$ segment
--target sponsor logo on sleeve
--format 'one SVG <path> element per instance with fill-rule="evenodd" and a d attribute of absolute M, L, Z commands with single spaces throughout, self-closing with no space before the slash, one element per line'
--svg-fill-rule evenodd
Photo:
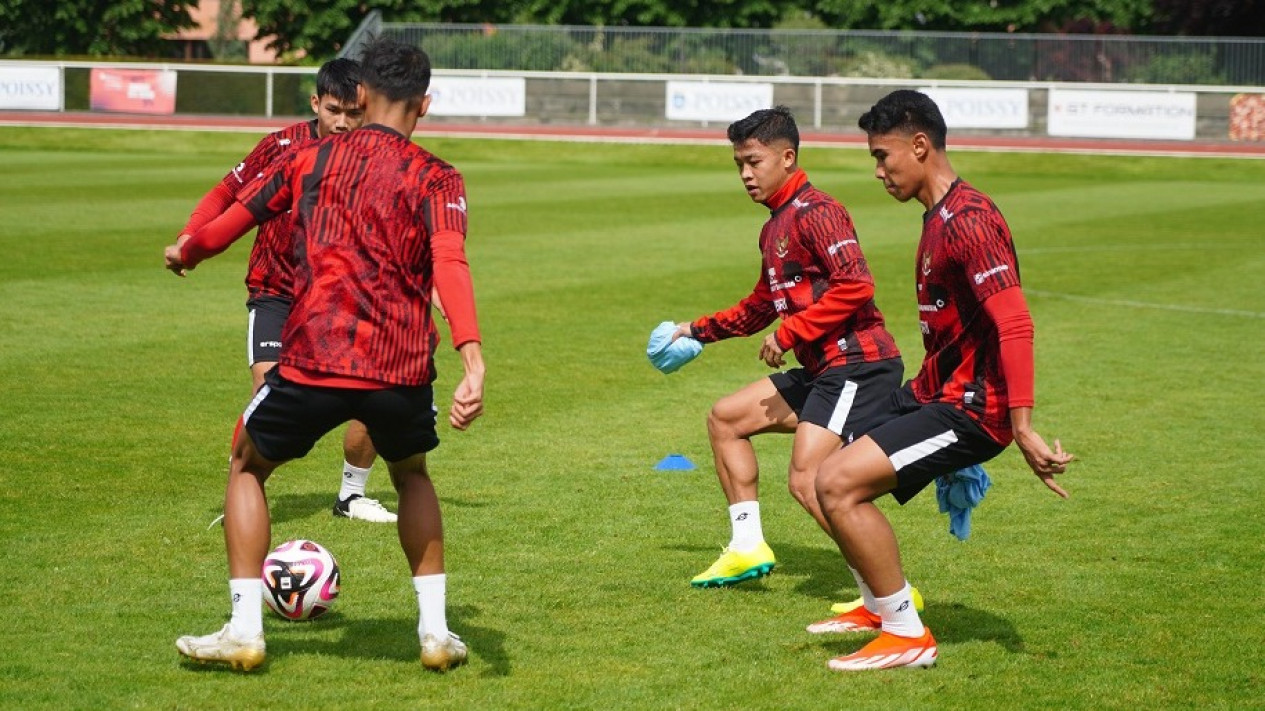
<path fill-rule="evenodd" d="M 998 273 L 1003 272 L 1008 270 L 1008 265 L 1003 264 L 992 268 L 984 272 L 978 273 L 974 275 L 974 280 L 977 285 L 983 283 L 985 279 Z"/>

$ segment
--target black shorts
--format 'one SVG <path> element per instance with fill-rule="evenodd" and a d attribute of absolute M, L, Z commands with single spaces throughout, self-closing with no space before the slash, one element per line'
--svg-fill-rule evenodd
<path fill-rule="evenodd" d="M 374 446 L 386 462 L 396 462 L 434 449 L 439 443 L 436 428 L 436 409 L 431 385 L 400 386 L 379 390 L 365 390 L 308 386 L 293 383 L 280 375 L 278 368 L 274 368 L 265 375 L 265 382 L 243 414 L 244 426 L 259 453 L 267 459 L 280 462 L 305 456 L 320 438 L 339 425 L 353 419 L 364 423 Z"/>
<path fill-rule="evenodd" d="M 892 405 L 899 416 L 867 433 L 888 456 L 896 471 L 898 485 L 891 493 L 903 505 L 938 477 L 995 458 L 1006 447 L 993 440 L 973 419 L 949 403 L 918 403 L 907 384 L 892 393 Z"/>
<path fill-rule="evenodd" d="M 853 364 L 829 368 L 814 379 L 802 367 L 771 374 L 770 379 L 781 396 L 793 410 L 800 422 L 807 422 L 826 428 L 848 443 L 898 415 L 892 408 L 891 392 L 899 388 L 903 374 L 903 362 L 897 358 L 877 362 Z"/>
<path fill-rule="evenodd" d="M 247 351 L 249 367 L 253 367 L 256 363 L 267 362 L 274 363 L 278 361 L 282 345 L 282 332 L 291 308 L 292 301 L 284 297 L 268 295 L 249 298 L 246 304 L 248 312 Z"/>

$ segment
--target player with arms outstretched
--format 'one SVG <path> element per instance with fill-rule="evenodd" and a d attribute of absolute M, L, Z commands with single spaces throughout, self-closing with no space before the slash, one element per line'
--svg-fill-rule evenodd
<path fill-rule="evenodd" d="M 340 58 L 325 63 L 317 72 L 315 92 L 309 99 L 315 116 L 265 136 L 245 158 L 199 201 L 178 240 L 179 245 L 231 206 L 244 188 L 276 160 L 326 136 L 354 130 L 362 124 L 364 111 L 357 101 L 359 65 L 351 59 Z M 282 331 L 293 301 L 292 213 L 283 213 L 260 224 L 249 258 L 247 277 L 248 301 L 247 357 L 252 379 L 252 395 L 263 385 L 265 374 L 276 364 L 282 342 Z M 344 462 L 339 493 L 332 509 L 335 516 L 381 523 L 395 522 L 396 516 L 364 493 L 376 453 L 362 423 L 351 422 L 344 436 Z"/>
<path fill-rule="evenodd" d="M 813 633 L 878 631 L 880 635 L 857 652 L 830 660 L 830 669 L 845 671 L 934 664 L 938 654 L 935 638 L 922 623 L 902 569 L 897 541 L 891 525 L 874 501 L 888 492 L 903 505 L 939 476 L 994 458 L 1013 440 L 1036 475 L 1058 496 L 1068 496 L 1054 480 L 1073 458 L 1055 442 L 1052 450 L 1030 424 L 1034 397 L 1033 324 L 1021 289 L 1018 263 L 1009 227 L 994 202 L 955 173 L 946 153 L 947 128 L 939 109 L 929 97 L 916 91 L 896 90 L 879 101 L 858 120 L 876 163 L 875 176 L 899 202 L 915 199 L 926 209 L 915 265 L 916 295 L 926 354 L 918 374 L 896 394 L 897 416 L 826 459 L 820 467 L 815 486 L 821 509 L 848 564 L 872 591 L 873 598 L 861 607 L 807 627 Z"/>
<path fill-rule="evenodd" d="M 443 531 L 439 501 L 427 469 L 426 453 L 438 445 L 432 383 L 435 378 L 434 352 L 439 340 L 431 306 L 432 286 L 441 296 L 465 373 L 454 393 L 448 422 L 464 430 L 483 412 L 484 366 L 470 274 L 464 251 L 467 211 L 463 178 L 455 168 L 409 140 L 429 104 L 430 62 L 421 48 L 378 38 L 363 51 L 361 86 L 366 125 L 357 131 L 331 136 L 284 157 L 243 191 L 238 202 L 180 246 L 172 245 L 165 251 L 166 266 L 179 275 L 221 250 L 256 224 L 293 209 L 296 268 L 292 314 L 285 327 L 279 362 L 242 416 L 242 431 L 235 444 L 226 495 L 224 524 L 232 604 L 231 621 L 214 634 L 178 638 L 177 650 L 190 659 L 252 669 L 265 661 L 260 568 L 270 546 L 270 522 L 264 485 L 270 474 L 285 461 L 304 456 L 325 433 L 351 418 L 363 421 L 399 495 L 398 534 L 417 595 L 422 666 L 443 671 L 467 661 L 467 647 L 447 626 Z"/>

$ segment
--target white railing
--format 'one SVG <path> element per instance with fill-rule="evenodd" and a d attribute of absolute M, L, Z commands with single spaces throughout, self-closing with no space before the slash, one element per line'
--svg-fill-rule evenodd
<path fill-rule="evenodd" d="M 445 81 L 476 88 L 489 80 L 499 80 L 498 91 L 517 82 L 521 87 L 521 111 L 479 111 L 479 101 L 467 101 L 462 115 L 435 111 L 440 121 L 455 119 L 524 125 L 537 123 L 598 126 L 630 125 L 652 127 L 705 125 L 730 121 L 733 117 L 697 118 L 703 114 L 685 112 L 693 119 L 673 118 L 671 87 L 694 93 L 683 100 L 701 97 L 708 87 L 721 94 L 717 101 L 738 100 L 723 93 L 731 88 L 754 85 L 771 87 L 772 103 L 788 105 L 800 118 L 803 127 L 821 131 L 856 132 L 856 118 L 882 95 L 895 88 L 957 90 L 961 96 L 1002 97 L 997 91 L 1009 90 L 1028 115 L 1020 127 L 974 126 L 965 130 L 1014 135 L 1046 135 L 1050 127 L 1051 102 L 1081 92 L 1109 92 L 1122 97 L 1189 97 L 1195 127 L 1190 138 L 1225 140 L 1230 138 L 1230 121 L 1237 95 L 1265 96 L 1265 87 L 1011 81 L 990 81 L 731 75 L 645 74 L 581 72 L 467 70 L 436 70 L 437 86 Z M 176 113 L 287 116 L 305 115 L 316 67 L 64 61 L 0 61 L 0 70 L 24 67 L 57 67 L 63 89 L 62 111 L 88 110 L 87 76 L 93 68 L 169 70 L 177 73 Z M 1127 107 L 1108 109 L 1120 113 L 1144 111 Z M 1179 111 L 1161 107 L 1155 111 Z"/>

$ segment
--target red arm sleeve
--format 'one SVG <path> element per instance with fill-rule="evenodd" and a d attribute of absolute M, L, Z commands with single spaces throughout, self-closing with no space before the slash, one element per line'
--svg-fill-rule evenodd
<path fill-rule="evenodd" d="M 464 250 L 464 236 L 459 232 L 448 230 L 436 233 L 431 239 L 435 283 L 451 329 L 454 348 L 459 348 L 466 343 L 481 340 L 478 326 L 471 275 Z"/>
<path fill-rule="evenodd" d="M 850 318 L 855 311 L 873 298 L 874 288 L 873 284 L 853 281 L 841 281 L 831 285 L 820 299 L 805 309 L 785 319 L 774 334 L 778 344 L 783 350 L 790 350 L 795 344 L 816 341 L 841 322 Z"/>
<path fill-rule="evenodd" d="M 195 207 L 188 221 L 181 234 L 192 235 L 232 205 L 234 201 L 234 195 L 222 181 L 205 194 Z"/>
<path fill-rule="evenodd" d="M 984 301 L 983 307 L 997 327 L 999 340 L 1001 365 L 1011 407 L 1033 407 L 1035 403 L 1034 392 L 1034 326 L 1021 289 L 1017 286 L 1004 289 Z"/>
<path fill-rule="evenodd" d="M 181 261 L 185 267 L 191 269 L 199 263 L 224 251 L 235 241 L 248 232 L 257 223 L 251 212 L 241 203 L 234 202 L 229 209 L 200 229 L 181 248 Z"/>
<path fill-rule="evenodd" d="M 749 336 L 762 330 L 776 319 L 777 313 L 772 303 L 771 293 L 762 273 L 751 294 L 732 307 L 708 316 L 701 317 L 690 324 L 693 337 L 703 343 L 708 343 L 736 336 Z"/>

